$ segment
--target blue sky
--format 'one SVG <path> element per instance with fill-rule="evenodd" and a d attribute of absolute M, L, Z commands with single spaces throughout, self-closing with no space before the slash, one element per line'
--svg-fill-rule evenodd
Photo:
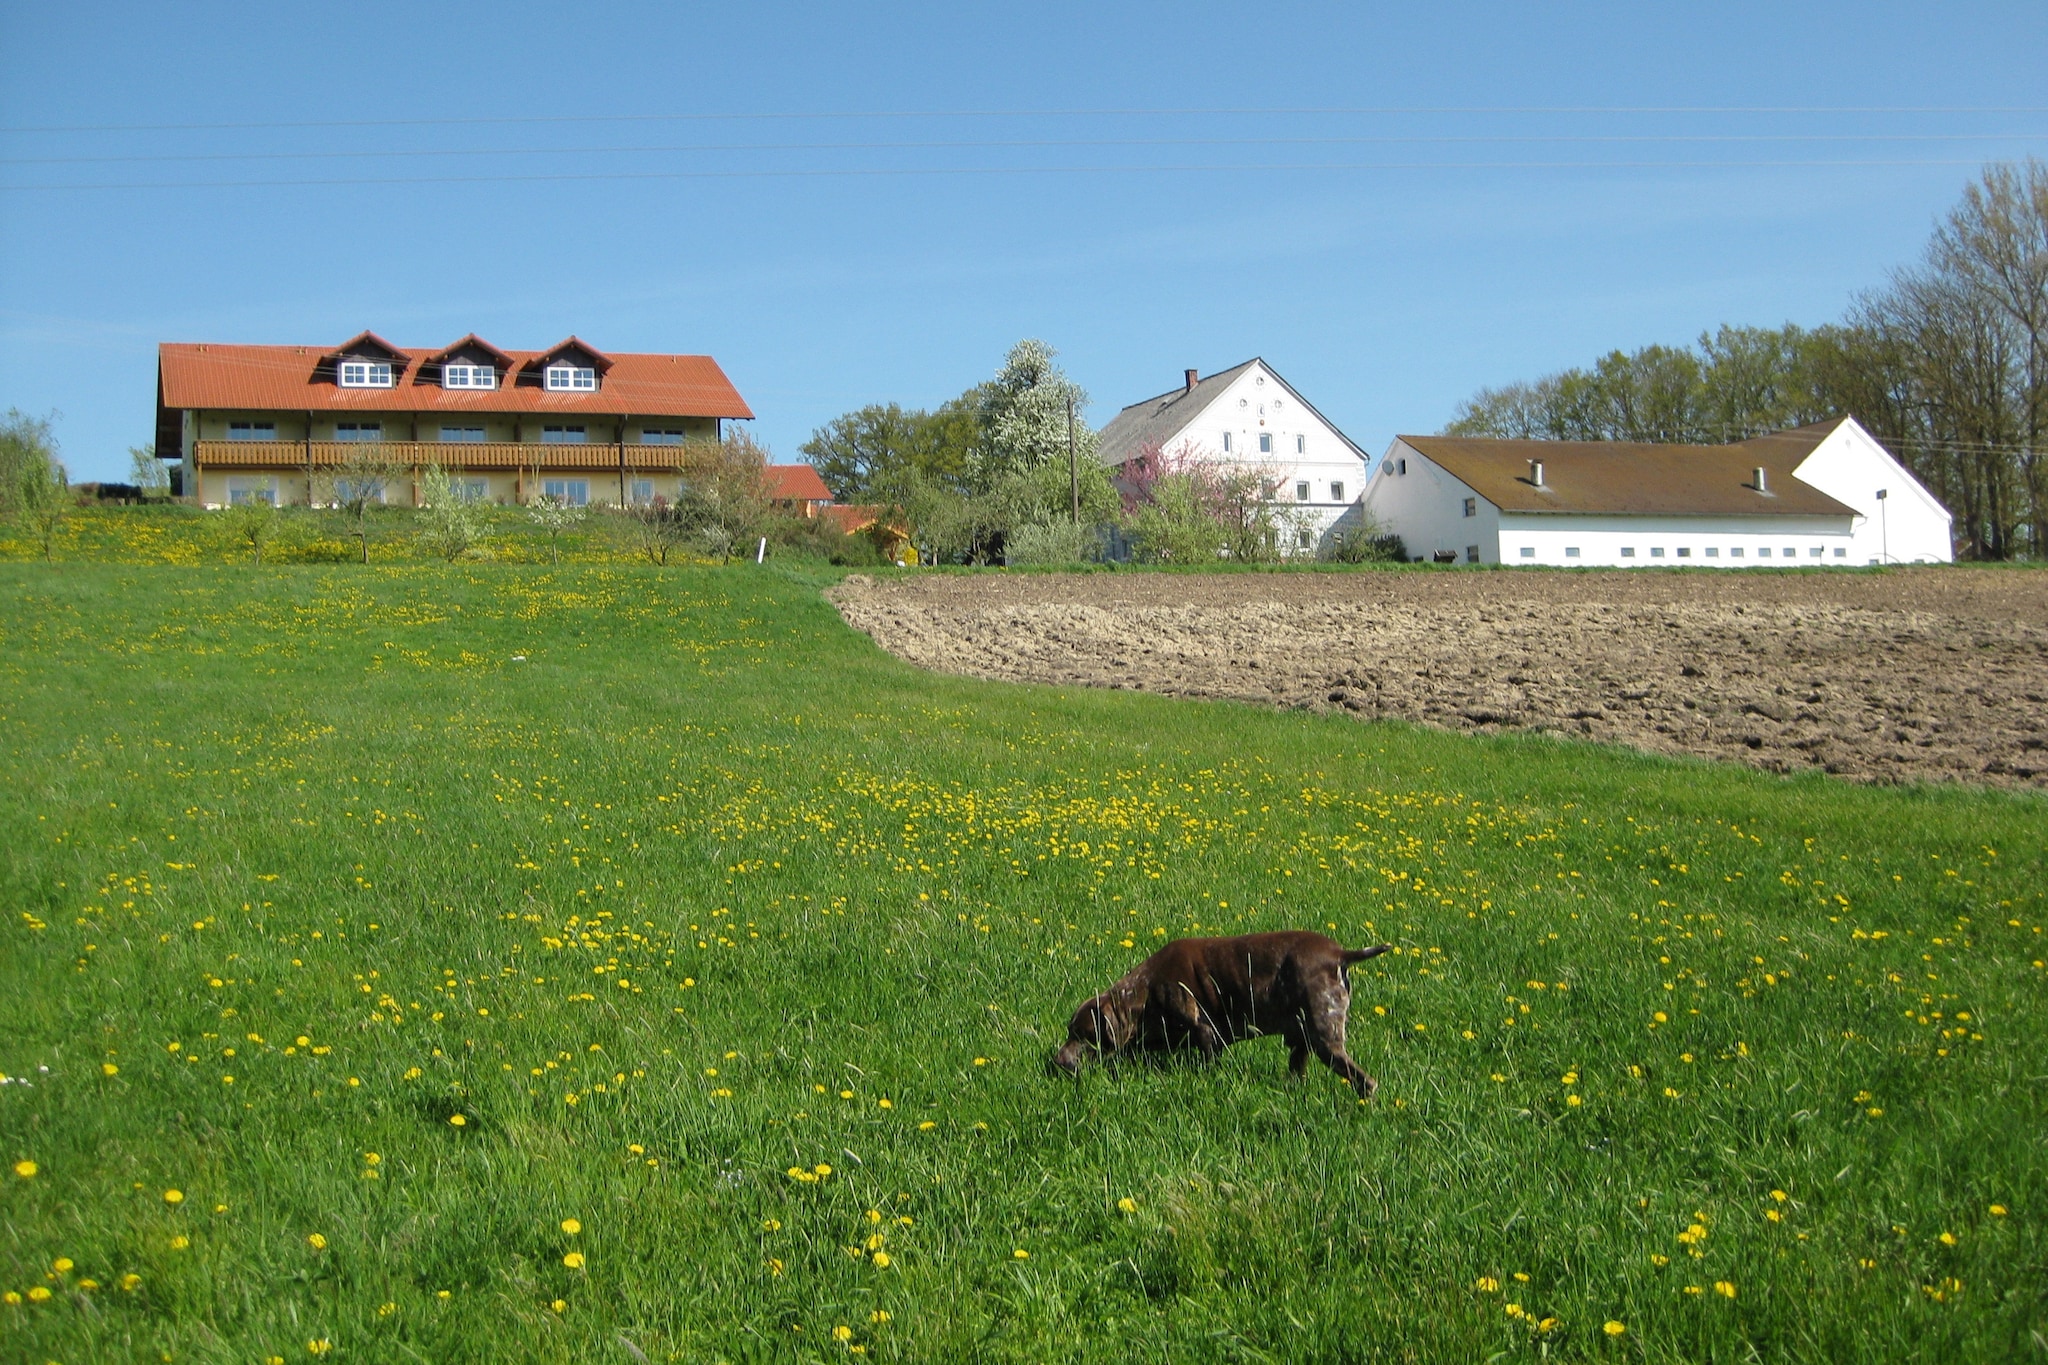
<path fill-rule="evenodd" d="M 367 326 L 403 345 L 443 344 L 472 329 L 506 347 L 539 347 L 573 331 L 604 349 L 712 353 L 759 414 L 756 433 L 789 460 L 814 426 L 867 401 L 935 404 L 992 373 L 1016 338 L 1045 337 L 1092 396 L 1094 422 L 1179 380 L 1262 354 L 1368 451 L 1404 431 L 1434 431 L 1471 390 L 1653 341 L 1683 342 L 1721 322 L 1820 324 L 1916 253 L 1982 160 L 2048 153 L 2048 6 L 2038 5 L 760 5 L 36 5 L 0 3 L 0 406 L 52 412 L 73 478 L 122 478 L 128 446 L 152 437 L 155 347 L 162 340 L 334 343 Z"/>

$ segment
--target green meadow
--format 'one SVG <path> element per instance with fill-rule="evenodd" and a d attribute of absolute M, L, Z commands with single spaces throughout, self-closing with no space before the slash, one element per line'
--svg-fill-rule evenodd
<path fill-rule="evenodd" d="M 25 1361 L 722 1361 L 1987 1360 L 2033 1358 L 2048 1339 L 2048 804 L 2038 795 L 1957 788 L 1864 788 L 1532 738 L 1485 739 L 1230 705 L 932 677 L 885 657 L 823 601 L 824 572 L 599 565 L 73 565 L 0 565 L 0 1358 Z M 1382 1089 L 1364 1105 L 1322 1068 L 1293 1083 L 1277 1040 L 1232 1047 L 1217 1064 L 1135 1063 L 1056 1080 L 1042 1066 L 1073 1007 L 1169 937 L 1284 927 L 1400 949 L 1355 970 L 1350 1049 Z"/>

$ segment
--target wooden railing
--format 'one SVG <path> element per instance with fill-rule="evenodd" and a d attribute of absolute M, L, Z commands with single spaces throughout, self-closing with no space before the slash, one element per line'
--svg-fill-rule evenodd
<path fill-rule="evenodd" d="M 495 469 L 602 470 L 671 471 L 684 466 L 686 446 L 594 443 L 381 441 L 377 442 L 200 440 L 195 453 L 200 467 L 284 470 L 331 469 L 360 459 L 408 468 L 437 463 L 451 469 L 474 470 Z"/>

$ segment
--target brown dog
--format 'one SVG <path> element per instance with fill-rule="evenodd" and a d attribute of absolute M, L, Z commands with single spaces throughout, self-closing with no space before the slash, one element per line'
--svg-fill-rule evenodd
<path fill-rule="evenodd" d="M 1050 1058 L 1053 1065 L 1074 1074 L 1086 1052 L 1109 1056 L 1130 1049 L 1170 1048 L 1192 1042 L 1210 1059 L 1229 1043 L 1266 1034 L 1279 1034 L 1289 1045 L 1291 1072 L 1303 1075 L 1311 1051 L 1365 1098 L 1373 1095 L 1377 1083 L 1347 1056 L 1345 1041 L 1350 992 L 1346 967 L 1389 951 L 1390 945 L 1350 951 L 1321 933 L 1286 930 L 1235 937 L 1177 939 L 1150 956 L 1109 989 L 1083 1003 L 1071 1017 L 1067 1042 Z"/>

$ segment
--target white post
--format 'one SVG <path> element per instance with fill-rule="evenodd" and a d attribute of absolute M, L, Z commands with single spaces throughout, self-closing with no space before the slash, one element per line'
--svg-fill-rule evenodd
<path fill-rule="evenodd" d="M 764 535 L 758 542 L 756 560 L 757 564 L 763 563 L 765 559 L 765 549 L 766 541 Z"/>

